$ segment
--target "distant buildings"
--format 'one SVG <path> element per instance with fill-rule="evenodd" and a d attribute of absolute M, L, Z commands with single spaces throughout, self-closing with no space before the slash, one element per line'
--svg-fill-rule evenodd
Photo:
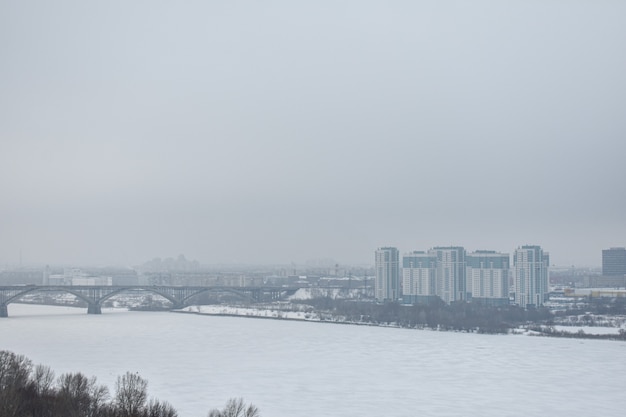
<path fill-rule="evenodd" d="M 41 269 L 31 269 L 19 268 L 21 269 L 7 270 L 0 271 L 0 286 L 7 285 L 15 285 L 34 284 L 38 285 L 42 283 L 43 279 L 43 274 Z"/>
<path fill-rule="evenodd" d="M 402 259 L 400 272 L 397 248 L 379 248 L 376 252 L 376 276 L 375 297 L 377 301 L 399 301 L 409 304 L 430 302 L 437 297 L 448 304 L 458 301 L 470 301 L 490 305 L 505 305 L 510 303 L 511 277 L 513 277 L 513 290 L 515 303 L 524 307 L 541 306 L 547 300 L 549 255 L 538 246 L 522 246 L 515 251 L 513 268 L 511 268 L 509 254 L 492 251 L 480 250 L 467 254 L 465 248 L 459 246 L 435 247 L 427 251 L 415 251 L 405 254 Z M 401 276 L 401 282 L 396 281 L 396 276 Z"/>
<path fill-rule="evenodd" d="M 543 251 L 540 246 L 522 246 L 514 252 L 513 269 L 515 300 L 516 304 L 523 307 L 537 307 L 542 305 L 547 300 L 548 292 L 548 278 L 549 254 Z"/>
<path fill-rule="evenodd" d="M 67 285 L 76 286 L 109 286 L 113 285 L 113 277 L 90 273 L 84 271 L 79 268 L 64 268 L 63 273 L 51 274 L 50 272 L 50 268 L 46 267 L 44 271 L 45 282 L 44 285 L 61 286 Z"/>
<path fill-rule="evenodd" d="M 478 251 L 467 255 L 464 247 L 435 247 L 426 252 L 414 251 L 403 256 L 402 267 L 402 302 L 412 304 L 418 302 L 429 302 L 433 297 L 437 297 L 447 303 L 465 300 L 472 300 L 489 304 L 509 304 L 509 259 L 508 254 L 503 254 L 492 251 Z"/>
<path fill-rule="evenodd" d="M 614 247 L 606 250 L 602 250 L 602 276 L 622 276 L 626 275 L 626 248 L 622 247 Z"/>
<path fill-rule="evenodd" d="M 432 254 L 437 258 L 436 269 L 436 293 L 442 300 L 448 304 L 454 301 L 466 300 L 466 276 L 465 249 L 462 247 L 435 247 L 428 252 Z"/>
<path fill-rule="evenodd" d="M 440 298 L 447 303 L 466 299 L 466 291 L 465 250 L 461 247 L 436 247 L 426 252 L 416 251 L 403 256 L 402 267 L 402 299 L 404 303 L 427 302 L 435 296 Z"/>
<path fill-rule="evenodd" d="M 472 301 L 490 305 L 503 305 L 509 303 L 509 277 L 510 273 L 509 256 L 510 255 L 493 251 L 476 251 L 466 256 L 466 263 L 467 291 Z"/>
<path fill-rule="evenodd" d="M 404 303 L 414 304 L 415 303 L 426 303 L 436 295 L 437 256 L 430 253 L 416 251 L 403 256 L 402 265 L 402 298 Z"/>
<path fill-rule="evenodd" d="M 399 299 L 401 295 L 399 254 L 398 249 L 394 247 L 382 247 L 375 251 L 375 268 L 376 272 L 375 285 L 375 299 L 378 301 L 395 301 Z"/>
<path fill-rule="evenodd" d="M 626 288 L 626 248 L 622 247 L 613 247 L 613 248 L 602 250 L 602 274 L 599 276 L 589 276 L 586 283 L 587 287 L 600 288 Z"/>

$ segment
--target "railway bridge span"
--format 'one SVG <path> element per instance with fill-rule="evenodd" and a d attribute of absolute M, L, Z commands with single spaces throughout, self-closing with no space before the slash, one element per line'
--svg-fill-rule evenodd
<path fill-rule="evenodd" d="M 172 302 L 172 309 L 178 309 L 186 307 L 193 298 L 201 294 L 209 292 L 234 294 L 252 302 L 259 302 L 267 300 L 278 300 L 286 295 L 294 292 L 301 287 L 282 287 L 270 286 L 248 287 L 213 286 L 159 286 L 149 285 L 143 286 L 139 285 L 133 286 L 66 286 L 27 285 L 23 286 L 0 286 L 0 317 L 8 317 L 8 304 L 20 301 L 25 295 L 40 293 L 46 293 L 54 297 L 63 294 L 71 294 L 86 303 L 88 314 L 102 314 L 102 304 L 110 298 L 123 293 L 132 293 L 143 292 L 157 294 Z"/>

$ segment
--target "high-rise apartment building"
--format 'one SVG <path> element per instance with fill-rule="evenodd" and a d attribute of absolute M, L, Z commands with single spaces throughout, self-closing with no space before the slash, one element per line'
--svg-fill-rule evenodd
<path fill-rule="evenodd" d="M 602 250 L 602 276 L 621 276 L 626 275 L 626 248 L 622 247 L 614 247 L 606 250 Z"/>
<path fill-rule="evenodd" d="M 376 250 L 375 255 L 376 281 L 375 279 L 375 298 L 377 302 L 391 301 L 395 301 L 399 299 L 401 295 L 400 280 L 400 276 L 399 253 L 397 248 L 393 247 L 383 247 Z"/>
<path fill-rule="evenodd" d="M 466 278 L 465 249 L 462 247 L 435 247 L 430 250 L 429 254 L 433 255 L 437 258 L 436 275 L 436 287 L 435 292 L 444 302 L 448 304 L 454 301 L 466 300 Z"/>
<path fill-rule="evenodd" d="M 479 302 L 492 305 L 504 305 L 509 303 L 509 284 L 510 262 L 509 254 L 505 254 L 492 251 L 476 251 L 466 255 L 466 265 L 467 291 L 470 295 L 473 302 Z"/>
<path fill-rule="evenodd" d="M 416 303 L 427 303 L 428 300 L 436 296 L 436 282 L 437 258 L 435 255 L 419 251 L 415 251 L 403 256 L 402 267 L 402 295 L 403 303 L 411 304 Z"/>
<path fill-rule="evenodd" d="M 543 251 L 540 246 L 522 246 L 514 252 L 513 267 L 513 271 L 515 291 L 515 303 L 524 308 L 541 306 L 546 301 L 548 294 L 548 280 L 549 254 Z"/>

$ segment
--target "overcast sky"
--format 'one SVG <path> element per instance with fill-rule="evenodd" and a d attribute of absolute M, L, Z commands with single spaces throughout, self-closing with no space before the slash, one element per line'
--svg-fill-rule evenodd
<path fill-rule="evenodd" d="M 626 244 L 626 3 L 622 0 L 572 1 L 223 1 L 6 1 L 0 3 L 0 263 L 25 263 L 134 265 L 156 257 L 185 255 L 202 263 L 298 263 L 317 258 L 333 258 L 340 263 L 372 263 L 375 248 L 391 244 L 404 252 L 451 244 L 511 253 L 520 244 L 538 244 L 551 253 L 551 262 L 558 265 L 601 265 L 601 249 Z"/>

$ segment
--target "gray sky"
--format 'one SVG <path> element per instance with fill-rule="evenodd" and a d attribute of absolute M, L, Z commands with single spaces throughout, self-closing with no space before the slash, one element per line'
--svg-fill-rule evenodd
<path fill-rule="evenodd" d="M 0 2 L 0 263 L 18 263 L 21 249 L 24 262 L 137 264 L 151 258 L 184 255 L 204 263 L 285 263 L 331 257 L 342 263 L 371 263 L 377 246 L 394 245 L 404 252 L 451 244 L 510 252 L 522 244 L 542 244 L 557 265 L 600 265 L 602 249 L 626 244 L 626 1 L 611 1 L 201 1 L 6 1 Z"/>

